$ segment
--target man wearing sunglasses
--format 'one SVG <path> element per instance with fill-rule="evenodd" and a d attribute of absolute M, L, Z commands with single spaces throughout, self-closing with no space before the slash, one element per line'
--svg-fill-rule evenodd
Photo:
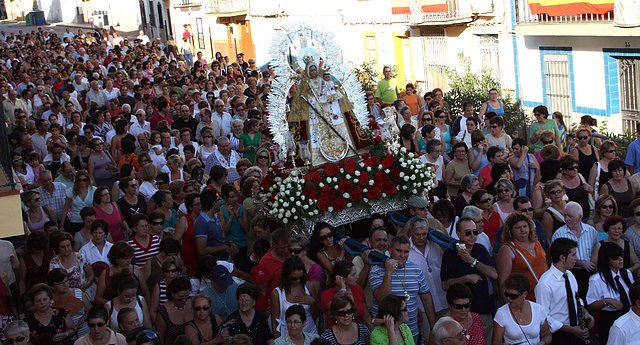
<path fill-rule="evenodd" d="M 456 233 L 461 242 L 456 246 L 458 251 L 446 250 L 442 258 L 442 267 L 446 267 L 446 270 L 441 270 L 442 287 L 446 290 L 452 285 L 458 283 L 467 285 L 472 291 L 474 298 L 474 302 L 471 307 L 471 311 L 480 315 L 482 322 L 486 342 L 490 344 L 493 325 L 493 316 L 495 309 L 493 293 L 490 280 L 497 280 L 497 272 L 487 249 L 482 245 L 476 245 L 478 235 L 482 233 L 478 230 L 475 219 L 462 216 L 456 225 Z"/>

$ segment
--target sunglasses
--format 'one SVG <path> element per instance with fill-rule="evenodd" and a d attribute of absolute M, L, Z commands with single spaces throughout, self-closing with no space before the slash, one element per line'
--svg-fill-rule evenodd
<path fill-rule="evenodd" d="M 512 192 L 511 190 L 507 189 L 499 189 L 498 192 L 501 193 L 508 193 Z"/>
<path fill-rule="evenodd" d="M 127 186 L 134 188 L 138 187 L 138 185 L 136 184 L 130 184 Z"/>
<path fill-rule="evenodd" d="M 62 285 L 68 282 L 68 279 L 65 278 L 65 279 L 59 282 L 54 283 L 54 285 Z"/>
<path fill-rule="evenodd" d="M 20 343 L 26 340 L 26 337 L 22 336 L 18 336 L 20 337 L 12 338 L 7 338 L 5 342 L 10 345 L 16 343 Z"/>
<path fill-rule="evenodd" d="M 480 203 L 488 203 L 492 201 L 492 198 L 488 198 L 480 200 Z"/>
<path fill-rule="evenodd" d="M 191 298 L 191 296 L 188 296 L 184 297 L 177 298 L 174 300 L 180 302 L 185 301 Z"/>
<path fill-rule="evenodd" d="M 496 125 L 491 125 L 490 128 L 497 128 L 500 126 Z"/>
<path fill-rule="evenodd" d="M 258 158 L 263 159 L 267 159 L 270 157 L 266 156 L 261 156 L 263 155 L 259 156 Z"/>
<path fill-rule="evenodd" d="M 86 182 L 90 181 L 86 178 L 81 178 L 76 180 L 78 182 Z"/>
<path fill-rule="evenodd" d="M 33 200 L 32 198 L 32 202 L 38 202 L 42 199 L 38 198 L 34 198 Z"/>
<path fill-rule="evenodd" d="M 590 138 L 587 136 L 579 136 L 578 139 L 583 140 Z"/>
<path fill-rule="evenodd" d="M 553 190 L 555 191 L 550 191 L 549 194 L 556 195 L 563 193 L 564 190 Z"/>
<path fill-rule="evenodd" d="M 337 316 L 342 316 L 342 317 L 346 316 L 353 315 L 354 311 L 353 307 L 352 309 L 344 310 L 335 311 Z"/>
<path fill-rule="evenodd" d="M 197 311 L 206 311 L 210 310 L 210 306 L 200 306 L 198 307 L 194 307 L 194 310 Z"/>
<path fill-rule="evenodd" d="M 433 120 L 429 117 L 425 118 L 422 118 L 422 121 L 429 121 Z"/>
<path fill-rule="evenodd" d="M 614 209 L 614 205 L 603 205 L 599 208 L 604 209 Z M 640 215 L 640 212 L 637 214 Z"/>
<path fill-rule="evenodd" d="M 302 277 L 290 277 L 289 280 L 293 282 L 298 282 L 302 280 Z"/>
<path fill-rule="evenodd" d="M 522 295 L 522 292 L 518 293 L 509 293 L 505 291 L 504 290 L 504 294 L 506 298 L 510 300 L 514 300 L 518 298 Z"/>
<path fill-rule="evenodd" d="M 545 145 L 552 144 L 553 142 L 553 140 L 549 141 L 543 141 L 541 142 Z"/>
<path fill-rule="evenodd" d="M 164 220 L 160 221 L 150 221 L 151 225 L 162 225 L 164 222 Z"/>
<path fill-rule="evenodd" d="M 531 207 L 529 208 L 524 208 L 517 211 L 524 212 L 533 212 L 534 210 L 535 209 Z"/>
<path fill-rule="evenodd" d="M 213 138 L 213 136 L 203 136 L 203 140 L 205 138 Z"/>
<path fill-rule="evenodd" d="M 459 304 L 453 303 L 451 306 L 455 309 L 459 310 L 466 309 L 470 309 L 471 305 L 471 302 L 464 304 Z"/>
<path fill-rule="evenodd" d="M 606 151 L 606 153 L 613 153 L 617 151 L 614 149 Z"/>
<path fill-rule="evenodd" d="M 169 269 L 163 271 L 166 273 L 179 273 L 180 271 L 180 269 L 176 268 L 174 269 Z"/>
<path fill-rule="evenodd" d="M 324 241 L 330 238 L 333 238 L 333 234 L 327 234 L 329 235 L 319 236 L 319 240 L 322 241 Z"/>
<path fill-rule="evenodd" d="M 443 116 L 436 116 L 436 118 L 440 119 L 444 119 L 447 117 Z"/>
<path fill-rule="evenodd" d="M 97 328 L 95 327 L 99 328 L 103 327 L 107 324 L 104 322 L 100 322 L 96 323 L 89 323 L 87 324 L 89 328 Z"/>
<path fill-rule="evenodd" d="M 303 248 L 290 248 L 288 249 L 289 253 L 298 255 L 299 254 L 303 251 Z"/>
<path fill-rule="evenodd" d="M 472 231 L 467 231 L 463 234 L 468 237 L 469 236 L 472 234 L 475 236 L 478 236 L 480 232 L 481 231 L 476 230 Z"/>

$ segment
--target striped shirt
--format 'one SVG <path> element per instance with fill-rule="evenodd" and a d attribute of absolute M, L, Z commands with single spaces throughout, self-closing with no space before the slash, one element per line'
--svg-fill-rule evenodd
<path fill-rule="evenodd" d="M 159 253 L 160 240 L 158 236 L 150 234 L 149 242 L 147 247 L 145 247 L 136 240 L 138 239 L 134 236 L 127 242 L 134 250 L 133 263 L 139 267 L 143 267 L 146 262 L 151 258 L 155 256 Z"/>
<path fill-rule="evenodd" d="M 558 238 L 568 238 L 578 243 L 577 254 L 579 260 L 590 260 L 594 248 L 598 241 L 598 234 L 594 227 L 584 223 L 581 223 L 581 230 L 579 238 L 571 231 L 567 225 L 558 228 L 552 237 L 552 242 Z"/>
<path fill-rule="evenodd" d="M 414 335 L 419 334 L 418 323 L 418 305 L 419 295 L 430 293 L 430 289 L 426 279 L 421 269 L 413 263 L 407 262 L 404 268 L 398 268 L 393 271 L 391 283 L 391 294 L 401 296 L 408 294 L 407 306 L 409 317 L 408 325 Z M 371 291 L 375 291 L 380 288 L 383 282 L 385 272 L 384 267 L 378 266 L 371 267 L 370 278 Z M 374 316 L 377 314 L 378 304 L 374 299 L 371 312 Z"/>

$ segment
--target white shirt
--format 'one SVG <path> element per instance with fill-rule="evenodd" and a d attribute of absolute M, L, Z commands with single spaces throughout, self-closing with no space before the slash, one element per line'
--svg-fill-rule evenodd
<path fill-rule="evenodd" d="M 120 92 L 119 89 L 115 88 L 112 88 L 111 92 L 106 89 L 104 89 L 104 91 L 107 96 L 108 100 L 110 100 L 116 98 L 120 96 Z"/>
<path fill-rule="evenodd" d="M 108 258 L 108 254 L 113 244 L 106 240 L 104 246 L 101 253 L 92 241 L 90 241 L 82 247 L 79 252 L 84 255 L 85 259 L 90 263 L 88 264 L 93 264 L 97 262 L 103 262 L 111 266 L 111 264 Z"/>
<path fill-rule="evenodd" d="M 18 257 L 14 247 L 12 243 L 6 240 L 0 240 L 0 270 L 7 273 L 7 283 L 10 285 L 16 282 L 16 277 L 12 265 L 11 261 L 11 257 L 14 257 L 17 261 Z"/>
<path fill-rule="evenodd" d="M 616 320 L 611 328 L 608 340 L 607 345 L 640 345 L 640 339 L 638 329 L 640 329 L 640 317 L 632 308 L 631 310 Z"/>
<path fill-rule="evenodd" d="M 143 133 L 146 132 L 151 133 L 150 122 L 146 120 L 142 126 L 138 121 L 136 121 L 132 123 L 131 124 L 129 128 L 129 133 L 135 137 L 136 137 L 136 141 L 138 136 L 138 135 Z"/>
<path fill-rule="evenodd" d="M 443 251 L 441 247 L 429 240 L 426 242 L 424 255 L 414 244 L 410 238 L 411 245 L 408 260 L 418 266 L 423 272 L 430 288 L 435 310 L 437 312 L 438 312 L 448 307 L 448 303 L 446 299 L 446 294 L 442 288 L 442 282 L 440 276 Z M 424 308 L 421 299 L 418 304 L 419 310 L 424 312 Z"/>
<path fill-rule="evenodd" d="M 217 139 L 220 136 L 225 136 L 230 133 L 231 133 L 232 129 L 232 123 L 233 119 L 229 113 L 225 112 L 221 115 L 217 112 L 213 112 L 211 117 L 213 122 L 214 121 L 219 122 L 221 130 L 221 133 L 214 133 Z M 215 128 L 217 126 L 214 126 L 214 130 Z"/>
<path fill-rule="evenodd" d="M 570 325 L 568 309 L 568 301 L 565 288 L 565 280 L 562 272 L 552 264 L 548 271 L 542 274 L 535 288 L 536 301 L 545 308 L 547 314 L 547 320 L 549 324 L 551 332 L 553 333 L 560 329 L 563 325 Z M 575 299 L 575 294 L 578 290 L 578 284 L 572 272 L 566 269 L 572 291 L 574 294 L 573 298 Z M 577 314 L 577 304 L 574 303 L 576 307 L 576 316 Z"/>
<path fill-rule="evenodd" d="M 597 272 L 590 277 L 588 289 L 586 296 L 587 304 L 593 303 L 605 298 L 620 300 L 620 294 L 607 285 L 601 273 Z M 628 297 L 630 285 L 628 286 L 622 276 L 622 270 L 617 273 L 611 272 L 615 283 L 615 277 L 620 274 L 619 282 L 620 282 L 626 290 Z M 627 270 L 626 273 L 631 283 L 635 282 L 634 281 L 633 275 Z M 614 311 L 618 310 L 608 305 L 601 310 L 610 311 Z"/>
<path fill-rule="evenodd" d="M 140 184 L 139 189 L 140 194 L 141 194 L 145 197 L 145 201 L 147 201 L 148 202 L 151 198 L 158 190 L 153 184 L 147 181 L 145 181 Z"/>
<path fill-rule="evenodd" d="M 494 318 L 494 321 L 500 326 L 504 328 L 504 344 L 538 344 L 540 341 L 540 330 L 545 321 L 547 314 L 544 307 L 539 304 L 529 301 L 524 301 L 530 304 L 531 308 L 532 319 L 530 323 L 526 325 L 519 325 L 513 318 L 508 305 L 504 305 L 498 309 Z"/>

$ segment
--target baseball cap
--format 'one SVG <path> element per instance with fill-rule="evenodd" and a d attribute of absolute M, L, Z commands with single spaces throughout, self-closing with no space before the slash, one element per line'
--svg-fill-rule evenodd
<path fill-rule="evenodd" d="M 214 283 L 221 288 L 225 288 L 232 284 L 233 280 L 230 273 L 227 268 L 221 265 L 216 265 L 211 272 L 211 278 Z"/>

